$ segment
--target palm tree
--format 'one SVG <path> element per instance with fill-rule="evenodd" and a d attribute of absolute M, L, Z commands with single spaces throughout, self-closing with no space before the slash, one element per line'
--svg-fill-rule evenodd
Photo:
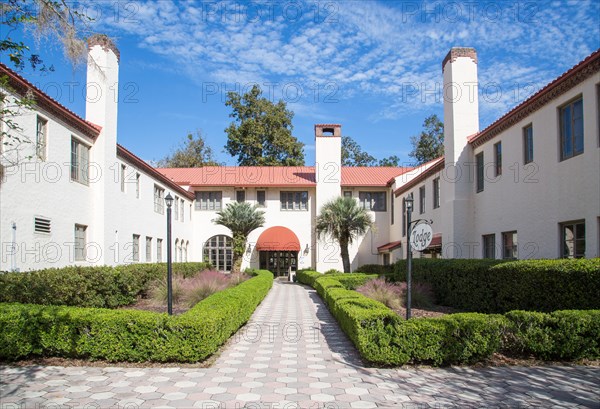
<path fill-rule="evenodd" d="M 320 214 L 316 220 L 316 230 L 319 237 L 329 235 L 337 241 L 340 246 L 344 272 L 349 274 L 350 270 L 350 262 L 348 248 L 351 243 L 361 235 L 365 234 L 374 222 L 366 210 L 359 206 L 355 199 L 347 197 L 339 197 L 330 201 L 322 206 Z"/>
<path fill-rule="evenodd" d="M 264 211 L 257 210 L 257 206 L 253 206 L 246 202 L 233 202 L 228 204 L 224 210 L 217 212 L 217 218 L 211 221 L 217 224 L 227 227 L 231 230 L 233 238 L 233 249 L 232 272 L 240 272 L 242 260 L 248 236 L 253 230 L 263 226 L 265 222 Z"/>

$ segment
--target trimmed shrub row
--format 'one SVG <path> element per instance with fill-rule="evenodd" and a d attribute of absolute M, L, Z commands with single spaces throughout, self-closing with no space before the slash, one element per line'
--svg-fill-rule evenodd
<path fill-rule="evenodd" d="M 472 313 L 453 314 L 439 318 L 422 318 L 406 321 L 384 305 L 344 286 L 337 277 L 329 275 L 325 276 L 315 272 L 304 272 L 298 276 L 300 282 L 311 282 L 345 332 L 353 342 L 364 359 L 382 366 L 395 366 L 410 363 L 422 363 L 434 365 L 469 364 L 488 359 L 495 351 L 514 356 L 533 356 L 545 359 L 575 360 L 584 358 L 593 359 L 600 357 L 600 311 L 559 311 L 548 314 L 522 311 L 514 311 L 504 315 Z"/>
<path fill-rule="evenodd" d="M 78 266 L 59 268 L 54 268 L 28 272 L 16 273 L 0 273 L 0 302 L 51 305 L 59 305 L 100 308 L 112 308 L 133 303 L 139 295 L 143 295 L 148 291 L 148 287 L 153 280 L 166 277 L 167 263 L 153 263 L 116 266 L 84 267 Z M 211 266 L 206 263 L 173 263 L 173 273 L 179 275 L 190 276 Z"/>
<path fill-rule="evenodd" d="M 468 311 L 490 313 L 502 313 L 513 310 L 531 310 L 547 312 L 565 309 L 600 309 L 600 258 L 595 259 L 533 260 L 506 261 L 502 260 L 429 259 L 413 259 L 413 280 L 431 285 L 438 303 Z M 406 281 L 406 260 L 401 260 L 390 266 L 365 265 L 360 268 L 361 272 L 383 275 L 388 279 L 394 281 Z"/>
<path fill-rule="evenodd" d="M 30 356 L 54 356 L 98 360 L 116 361 L 198 362 L 216 352 L 220 346 L 246 322 L 272 286 L 274 276 L 269 271 L 258 270 L 254 277 L 232 288 L 213 294 L 182 315 L 172 317 L 167 315 L 144 311 L 122 310 L 17 304 L 0 304 L 0 359 L 13 360 Z"/>

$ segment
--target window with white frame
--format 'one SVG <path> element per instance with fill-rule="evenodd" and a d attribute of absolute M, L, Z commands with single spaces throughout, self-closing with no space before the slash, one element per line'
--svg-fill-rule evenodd
<path fill-rule="evenodd" d="M 147 235 L 146 240 L 146 262 L 151 262 L 152 256 L 152 237 L 148 237 Z"/>
<path fill-rule="evenodd" d="M 280 202 L 281 210 L 290 211 L 304 211 L 308 210 L 308 191 L 281 191 L 280 194 Z"/>
<path fill-rule="evenodd" d="M 216 235 L 207 240 L 204 245 L 203 254 L 203 261 L 211 264 L 213 268 L 223 271 L 231 271 L 232 267 L 233 253 L 233 243 L 232 238 L 224 235 Z"/>
<path fill-rule="evenodd" d="M 184 209 L 185 203 L 183 199 L 181 199 L 180 202 L 180 221 L 183 222 L 185 221 L 184 216 Z"/>
<path fill-rule="evenodd" d="M 37 117 L 36 130 L 36 146 L 35 144 L 37 158 L 43 161 L 46 160 L 47 152 L 47 135 L 48 121 L 38 115 Z"/>
<path fill-rule="evenodd" d="M 75 244 L 74 245 L 74 255 L 75 261 L 85 261 L 86 257 L 86 234 L 87 226 L 78 224 L 75 224 L 74 233 Z"/>
<path fill-rule="evenodd" d="M 438 177 L 433 180 L 433 208 L 435 209 L 440 207 L 440 178 Z"/>
<path fill-rule="evenodd" d="M 156 253 L 157 259 L 156 257 L 156 262 L 161 263 L 162 261 L 162 244 L 163 240 L 159 238 L 157 238 L 156 247 L 157 252 Z"/>
<path fill-rule="evenodd" d="M 154 185 L 154 210 L 155 212 L 160 214 L 164 214 L 164 205 L 165 207 L 164 198 L 164 189 L 163 189 L 157 185 Z"/>
<path fill-rule="evenodd" d="M 585 252 L 586 242 L 585 238 L 586 234 L 585 225 L 585 220 L 581 220 L 577 221 L 560 223 L 562 241 L 561 242 L 561 257 L 566 258 L 581 258 L 585 257 Z"/>
<path fill-rule="evenodd" d="M 565 105 L 559 109 L 560 124 L 561 161 L 583 153 L 584 149 L 583 99 L 581 97 L 576 100 Z"/>
<path fill-rule="evenodd" d="M 353 196 L 353 192 L 350 190 L 347 190 L 343 191 L 343 197 L 350 198 L 354 197 Z"/>
<path fill-rule="evenodd" d="M 124 165 L 121 165 L 121 178 L 120 182 L 121 192 L 125 192 L 126 174 L 126 165 L 122 164 Z"/>
<path fill-rule="evenodd" d="M 140 174 L 138 173 L 136 173 L 136 182 L 135 180 L 136 186 L 136 198 L 140 198 Z"/>
<path fill-rule="evenodd" d="M 140 261 L 140 252 L 139 254 L 140 246 L 140 235 L 133 234 L 132 239 L 132 260 L 138 262 Z"/>
<path fill-rule="evenodd" d="M 426 203 L 425 190 L 425 186 L 423 186 L 419 188 L 419 208 L 420 214 L 423 214 L 425 211 Z"/>
<path fill-rule="evenodd" d="M 257 190 L 257 205 L 260 207 L 265 207 L 266 205 L 266 191 L 264 190 Z"/>
<path fill-rule="evenodd" d="M 490 259 L 494 259 L 496 258 L 495 251 L 495 234 L 487 234 L 489 235 L 484 235 L 482 236 L 483 242 L 483 258 Z"/>
<path fill-rule="evenodd" d="M 212 210 L 217 211 L 221 210 L 222 206 L 222 191 L 202 191 L 195 193 L 196 199 L 195 206 L 195 210 L 208 211 Z"/>
<path fill-rule="evenodd" d="M 512 231 L 508 232 L 502 232 L 502 257 L 505 259 L 518 259 L 517 231 Z"/>
<path fill-rule="evenodd" d="M 502 173 L 502 144 L 501 142 L 497 142 L 494 146 L 494 162 L 495 176 L 497 177 L 501 175 Z"/>
<path fill-rule="evenodd" d="M 483 152 L 480 152 L 480 153 L 476 155 L 476 192 L 480 192 L 484 190 L 484 180 L 485 174 L 484 161 L 484 157 Z"/>
<path fill-rule="evenodd" d="M 175 197 L 174 202 L 174 220 L 179 220 L 179 199 L 176 195 Z"/>
<path fill-rule="evenodd" d="M 243 190 L 236 190 L 236 200 L 238 203 L 242 203 L 245 202 L 246 198 L 246 192 Z"/>
<path fill-rule="evenodd" d="M 533 159 L 533 125 L 529 125 L 523 128 L 523 140 L 524 160 L 524 164 L 532 163 Z"/>
<path fill-rule="evenodd" d="M 365 191 L 361 191 L 359 194 L 359 200 L 360 204 L 364 209 L 373 211 L 377 212 L 382 211 L 386 211 L 386 192 L 380 192 L 376 191 L 372 192 Z"/>
<path fill-rule="evenodd" d="M 89 182 L 88 174 L 89 176 L 89 147 L 84 144 L 76 138 L 71 138 L 71 161 L 70 166 L 71 180 L 87 185 Z"/>

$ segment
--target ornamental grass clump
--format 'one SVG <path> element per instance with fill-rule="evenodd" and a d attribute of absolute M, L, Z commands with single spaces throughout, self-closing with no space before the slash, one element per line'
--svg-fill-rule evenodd
<path fill-rule="evenodd" d="M 153 304 L 158 305 L 165 305 L 168 297 L 167 284 L 166 278 L 156 281 L 150 290 L 150 298 Z M 179 275 L 172 278 L 172 300 L 175 305 L 182 302 L 185 295 L 185 287 L 187 279 Z"/>
<path fill-rule="evenodd" d="M 387 282 L 384 278 L 378 278 L 369 281 L 356 289 L 360 293 L 370 298 L 380 302 L 392 309 L 397 310 L 403 305 L 403 298 L 404 292 L 400 284 Z"/>
<path fill-rule="evenodd" d="M 230 278 L 224 274 L 214 270 L 207 270 L 200 273 L 195 277 L 188 279 L 184 290 L 185 294 L 184 299 L 187 305 L 191 307 L 213 294 L 235 285 Z"/>

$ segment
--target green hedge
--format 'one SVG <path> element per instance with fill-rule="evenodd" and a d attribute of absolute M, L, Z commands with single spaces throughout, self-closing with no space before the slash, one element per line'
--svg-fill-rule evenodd
<path fill-rule="evenodd" d="M 112 308 L 133 303 L 139 295 L 143 295 L 152 281 L 166 276 L 167 263 L 156 263 L 152 264 L 135 264 L 112 267 L 107 266 L 93 267 L 83 267 L 77 266 L 61 268 L 55 268 L 19 273 L 0 273 L 0 302 L 51 305 L 59 305 L 102 308 Z M 174 274 L 189 276 L 210 267 L 208 263 L 173 263 L 173 270 Z"/>
<path fill-rule="evenodd" d="M 115 362 L 119 361 L 198 362 L 215 353 L 222 344 L 249 319 L 257 306 L 267 294 L 273 283 L 273 276 L 269 271 L 259 270 L 254 277 L 234 287 L 211 295 L 184 314 L 171 317 L 167 315 L 144 311 L 103 309 L 21 304 L 0 304 L 0 358 L 10 360 L 33 356 L 54 356 L 90 359 L 101 359 Z"/>
<path fill-rule="evenodd" d="M 582 358 L 597 359 L 600 355 L 599 349 L 600 331 L 600 311 L 561 311 L 550 314 L 521 312 L 517 311 L 502 315 L 489 315 L 477 313 L 465 313 L 449 315 L 438 318 L 419 318 L 406 321 L 384 305 L 357 292 L 346 289 L 337 276 L 324 276 L 314 272 L 305 272 L 301 279 L 305 281 L 312 281 L 314 287 L 338 321 L 342 329 L 354 343 L 363 358 L 375 364 L 386 366 L 395 366 L 410 363 L 422 363 L 436 365 L 467 364 L 485 360 L 497 352 L 518 356 L 534 356 L 542 358 L 578 359 Z"/>
<path fill-rule="evenodd" d="M 413 265 L 413 280 L 431 285 L 438 303 L 467 311 L 490 313 L 502 313 L 513 310 L 531 310 L 547 312 L 565 309 L 600 309 L 600 258 L 595 259 L 559 260 L 518 260 L 520 261 L 457 259 L 415 259 Z M 380 274 L 393 281 L 406 281 L 406 260 L 401 260 L 390 266 L 367 265 L 360 268 L 360 272 Z"/>

